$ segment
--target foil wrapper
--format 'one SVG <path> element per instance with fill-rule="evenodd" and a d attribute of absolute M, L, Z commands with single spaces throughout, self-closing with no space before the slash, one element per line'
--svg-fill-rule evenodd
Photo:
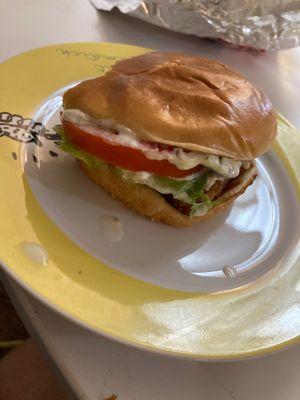
<path fill-rule="evenodd" d="M 177 0 L 92 0 L 93 4 L 99 9 L 108 11 L 116 7 L 122 12 L 159 26 L 176 31 L 195 35 L 201 37 L 218 39 L 230 45 L 261 50 L 275 50 L 291 48 L 300 45 L 300 0 Z"/>

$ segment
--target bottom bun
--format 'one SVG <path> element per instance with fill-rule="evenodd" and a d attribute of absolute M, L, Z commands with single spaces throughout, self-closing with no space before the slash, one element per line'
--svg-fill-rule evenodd
<path fill-rule="evenodd" d="M 176 227 L 186 227 L 198 222 L 211 218 L 219 214 L 230 206 L 235 199 L 244 192 L 249 185 L 253 182 L 257 174 L 256 167 L 254 161 L 248 170 L 243 170 L 238 177 L 230 181 L 229 189 L 224 191 L 218 198 L 222 202 L 209 210 L 205 215 L 191 218 L 187 215 L 180 212 L 167 202 L 160 193 L 144 185 L 125 182 L 119 177 L 115 171 L 113 166 L 106 164 L 96 169 L 90 168 L 84 161 L 79 161 L 81 169 L 98 185 L 111 194 L 113 198 L 120 200 L 129 208 L 141 215 L 149 218 L 154 221 L 163 222 Z"/>

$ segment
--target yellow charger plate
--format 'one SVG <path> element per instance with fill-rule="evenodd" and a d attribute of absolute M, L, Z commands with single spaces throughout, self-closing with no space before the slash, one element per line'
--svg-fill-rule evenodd
<path fill-rule="evenodd" d="M 279 118 L 279 134 L 270 154 L 258 161 L 262 178 L 229 213 L 213 222 L 195 228 L 179 230 L 151 223 L 125 209 L 95 186 L 80 172 L 72 158 L 62 155 L 56 147 L 57 138 L 51 128 L 57 120 L 61 104 L 61 95 L 66 88 L 81 80 L 105 73 L 116 60 L 147 52 L 144 48 L 104 43 L 70 43 L 51 46 L 31 51 L 4 62 L 0 68 L 0 258 L 3 269 L 25 289 L 63 315 L 98 333 L 141 348 L 196 359 L 234 359 L 264 354 L 295 343 L 300 339 L 300 264 L 299 225 L 300 133 L 282 118 Z M 118 215 L 124 226 L 125 238 L 122 244 L 109 242 L 101 236 L 98 223 L 92 224 L 97 213 Z M 239 207 L 256 208 L 257 224 L 269 228 L 268 232 L 252 227 L 254 216 L 246 222 L 235 215 L 241 215 Z M 226 231 L 229 223 L 242 224 L 243 228 L 231 243 L 213 242 L 218 235 L 230 235 L 233 231 Z M 238 268 L 224 275 L 220 271 L 223 259 L 230 256 Z M 205 258 L 201 239 L 207 244 Z M 213 260 L 218 260 L 213 268 L 209 270 Z M 262 238 L 258 249 L 257 239 Z"/>

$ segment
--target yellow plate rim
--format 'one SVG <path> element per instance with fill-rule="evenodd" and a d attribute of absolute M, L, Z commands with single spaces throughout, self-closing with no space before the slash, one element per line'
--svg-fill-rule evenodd
<path fill-rule="evenodd" d="M 256 350 L 246 351 L 240 353 L 216 355 L 206 354 L 196 354 L 185 351 L 172 350 L 165 348 L 158 348 L 157 346 L 143 343 L 142 345 L 138 340 L 130 340 L 123 337 L 95 327 L 87 322 L 85 322 L 78 317 L 72 315 L 43 295 L 34 289 L 21 278 L 2 261 L 0 259 L 0 267 L 7 273 L 9 277 L 19 285 L 24 288 L 35 298 L 47 306 L 53 311 L 80 326 L 92 332 L 124 344 L 129 345 L 142 350 L 146 350 L 151 352 L 170 356 L 185 359 L 204 361 L 226 361 L 244 359 L 254 358 L 278 351 L 282 350 L 284 348 L 291 347 L 300 343 L 300 334 L 292 338 L 277 344 L 261 348 Z M 122 45 L 106 42 L 97 43 L 97 42 L 68 42 L 64 43 L 59 43 L 48 46 L 44 46 L 27 51 L 17 55 L 3 62 L 2 65 L 9 61 L 17 59 L 21 56 L 36 52 L 40 50 L 50 49 L 58 46 L 79 44 L 88 46 L 93 45 L 125 46 L 133 48 L 137 46 Z M 287 165 L 290 173 L 291 173 L 291 166 Z M 275 144 L 282 150 L 280 144 Z M 297 188 L 299 192 L 299 181 Z M 150 49 L 143 49 L 146 51 Z"/>

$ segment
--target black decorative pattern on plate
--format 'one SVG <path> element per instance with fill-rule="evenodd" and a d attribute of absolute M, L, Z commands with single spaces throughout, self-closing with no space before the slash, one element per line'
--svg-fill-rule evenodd
<path fill-rule="evenodd" d="M 49 132 L 41 122 L 38 122 L 30 118 L 26 118 L 20 115 L 5 111 L 0 113 L 0 137 L 6 137 L 19 142 L 26 144 L 32 143 L 37 146 L 42 147 L 43 143 L 41 139 L 50 141 L 56 145 L 56 146 L 60 144 L 61 140 L 61 136 L 55 132 Z M 60 155 L 53 150 L 49 150 L 50 157 L 57 157 Z M 32 153 L 32 160 L 36 163 L 38 163 L 38 159 L 36 155 Z M 14 160 L 18 159 L 16 152 L 12 152 L 11 155 Z"/>
<path fill-rule="evenodd" d="M 39 146 L 42 146 L 41 137 L 47 140 L 54 141 L 57 145 L 61 139 L 60 135 L 55 132 L 51 133 L 45 128 L 43 124 L 34 120 L 30 118 L 26 118 L 18 114 L 14 114 L 6 111 L 4 112 L 0 112 L 0 137 L 7 137 L 19 142 L 26 143 L 33 143 Z"/>
<path fill-rule="evenodd" d="M 25 118 L 20 115 L 7 112 L 0 112 L 0 137 L 4 136 L 23 143 L 33 143 L 39 146 L 43 145 L 42 144 L 39 137 L 43 134 L 44 128 L 43 124 L 37 122 L 30 118 Z"/>

